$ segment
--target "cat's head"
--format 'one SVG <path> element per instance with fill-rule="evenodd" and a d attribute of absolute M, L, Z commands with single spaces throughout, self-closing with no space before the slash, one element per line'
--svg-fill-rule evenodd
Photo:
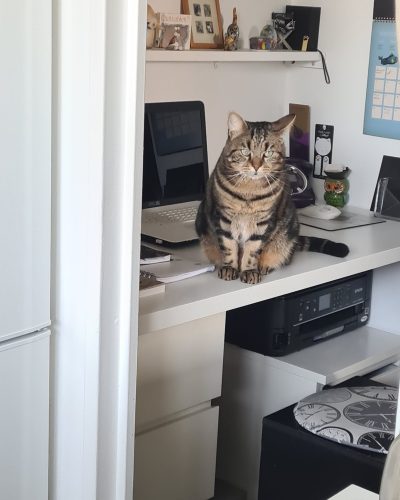
<path fill-rule="evenodd" d="M 232 175 L 240 175 L 246 178 L 250 178 L 255 180 L 267 177 L 268 174 L 281 170 L 284 163 L 285 151 L 283 140 L 283 135 L 294 123 L 296 116 L 292 114 L 285 116 L 274 122 L 246 122 L 241 116 L 233 112 L 229 114 L 228 123 L 228 138 L 224 150 L 224 166 L 228 173 Z"/>

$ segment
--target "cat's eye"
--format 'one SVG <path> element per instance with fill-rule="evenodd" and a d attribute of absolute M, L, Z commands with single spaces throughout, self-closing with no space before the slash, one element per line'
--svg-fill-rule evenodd
<path fill-rule="evenodd" d="M 274 156 L 274 151 L 270 150 L 268 150 L 264 153 L 264 157 L 268 159 L 272 158 L 273 154 Z"/>
<path fill-rule="evenodd" d="M 241 151 L 242 155 L 247 157 L 250 156 L 251 153 L 249 149 L 248 148 L 245 148 L 241 149 Z"/>

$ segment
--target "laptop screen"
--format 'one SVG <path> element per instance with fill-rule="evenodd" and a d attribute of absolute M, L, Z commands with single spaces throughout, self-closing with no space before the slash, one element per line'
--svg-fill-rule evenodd
<path fill-rule="evenodd" d="M 197 200 L 203 200 L 208 174 L 208 166 L 205 121 L 204 104 L 199 101 L 186 101 L 184 102 L 174 102 L 152 103 L 145 104 L 144 139 L 143 182 L 142 202 L 143 208 Z"/>

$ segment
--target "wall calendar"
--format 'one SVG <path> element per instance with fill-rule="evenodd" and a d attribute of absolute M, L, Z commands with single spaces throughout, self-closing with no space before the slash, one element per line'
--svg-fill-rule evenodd
<path fill-rule="evenodd" d="M 395 13 L 395 0 L 375 0 L 368 76 L 364 121 L 364 134 L 396 139 L 400 139 L 400 76 L 398 35 L 396 30 Z"/>

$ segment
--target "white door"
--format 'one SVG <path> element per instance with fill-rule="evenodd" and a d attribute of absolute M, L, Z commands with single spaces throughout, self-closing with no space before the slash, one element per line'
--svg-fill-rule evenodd
<path fill-rule="evenodd" d="M 51 0 L 0 0 L 0 243 L 0 340 L 31 332 L 49 324 L 50 228 L 51 109 Z"/>
<path fill-rule="evenodd" d="M 49 441 L 48 437 L 49 417 L 49 349 L 50 332 L 46 330 L 40 333 L 27 335 L 21 338 L 0 343 L 0 498 L 6 500 L 48 500 L 48 451 Z"/>

